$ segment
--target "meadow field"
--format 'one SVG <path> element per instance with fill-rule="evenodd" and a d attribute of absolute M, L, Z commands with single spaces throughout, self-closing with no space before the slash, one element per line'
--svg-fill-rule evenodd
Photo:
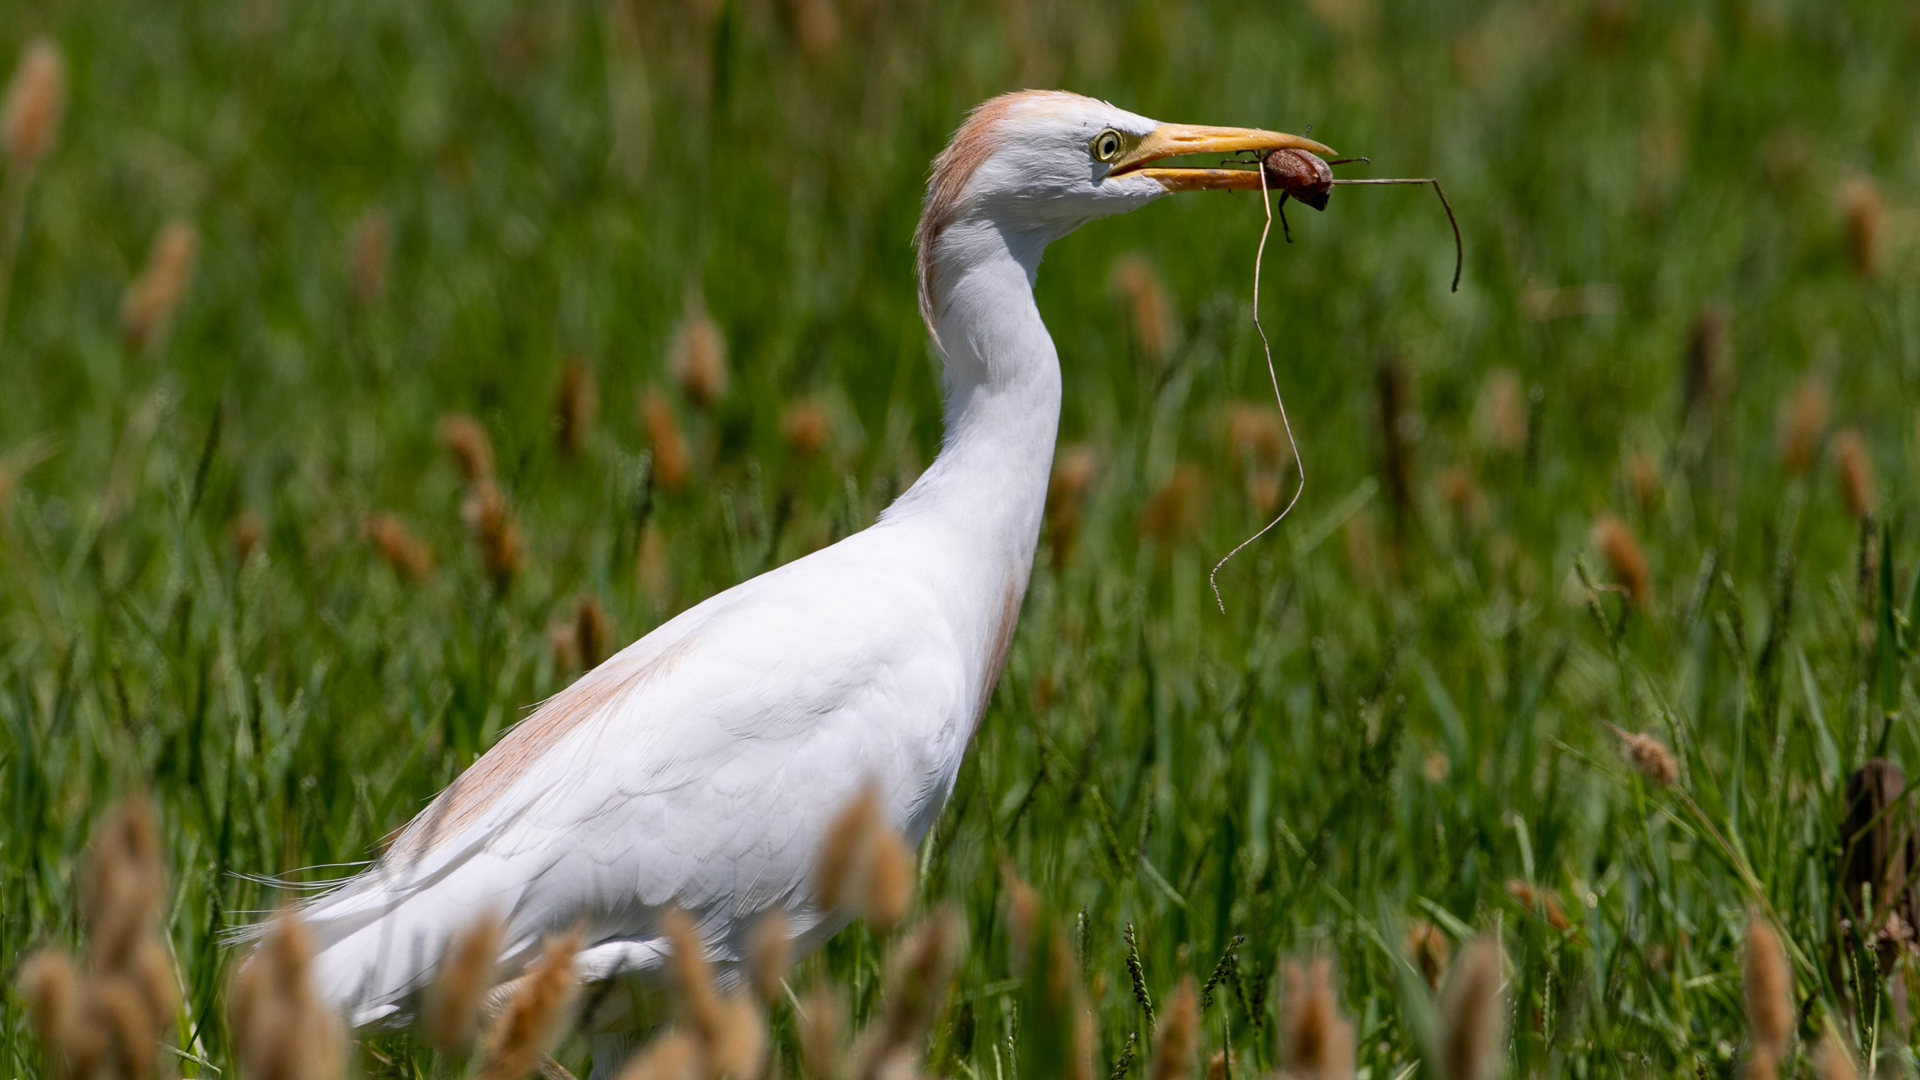
<path fill-rule="evenodd" d="M 1441 177 L 1466 240 L 1463 284 L 1440 204 L 1424 187 L 1338 189 L 1323 214 L 1294 204 L 1266 248 L 1260 307 L 1308 479 L 1293 515 L 1221 569 L 1222 614 L 1207 575 L 1296 485 L 1251 314 L 1258 197 L 1193 195 L 1090 226 L 1052 248 L 1036 288 L 1065 372 L 1061 449 L 1040 554 L 1010 658 L 944 815 L 918 854 L 920 905 L 956 904 L 965 950 L 928 1044 L 928 1073 L 981 1080 L 1018 1076 L 1035 1028 L 1008 951 L 1007 864 L 1067 927 L 1099 1026 L 1098 1075 L 1143 1074 L 1157 1007 L 1185 974 L 1207 986 L 1199 1060 L 1241 1077 L 1275 1068 L 1283 960 L 1331 957 L 1365 1080 L 1436 1075 L 1434 987 L 1476 933 L 1499 936 L 1506 984 L 1499 1055 L 1511 1076 L 1753 1076 L 1740 955 L 1750 919 L 1776 925 L 1791 963 L 1792 1035 L 1779 1074 L 1805 1076 L 1820 1038 L 1841 1037 L 1885 1075 L 1915 1075 L 1914 803 L 1901 770 L 1919 767 L 1920 103 L 1920 18 L 1910 4 L 1797 0 L 1171 1 L 1159 0 L 470 0 L 463 2 L 38 0 L 0 5 L 0 67 L 44 39 L 64 62 L 64 113 L 43 157 L 7 162 L 0 201 L 0 500 L 0 969 L 45 944 L 84 945 L 77 879 L 90 833 L 118 797 L 148 793 L 168 863 L 163 923 L 183 998 L 165 1069 L 196 1078 L 234 1072 L 220 999 L 234 955 L 221 933 L 284 901 L 263 877 L 324 881 L 363 859 L 533 705 L 680 609 L 868 525 L 940 447 L 940 372 L 915 308 L 911 238 L 929 162 L 974 103 L 1011 88 L 1065 87 L 1162 120 L 1287 129 L 1372 160 L 1341 175 Z M 886 941 L 858 923 L 790 977 L 847 987 L 856 1020 L 876 1010 Z M 371 1038 L 348 1062 L 355 1076 L 454 1076 L 463 1071 L 404 1032 Z M 13 993 L 0 1004 L 0 1073 L 53 1077 Z M 771 1013 L 778 1074 L 804 1075 L 789 1007 Z M 573 1037 L 554 1056 L 584 1076 L 587 1043 Z"/>

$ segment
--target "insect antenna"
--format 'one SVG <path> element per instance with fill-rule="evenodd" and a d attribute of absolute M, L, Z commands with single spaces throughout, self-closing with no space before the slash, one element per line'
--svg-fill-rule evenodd
<path fill-rule="evenodd" d="M 1432 185 L 1448 217 L 1456 244 L 1456 268 L 1450 292 L 1458 292 L 1464 261 L 1464 247 L 1456 217 L 1437 178 L 1391 178 L 1369 179 L 1337 179 L 1331 182 L 1336 185 Z"/>

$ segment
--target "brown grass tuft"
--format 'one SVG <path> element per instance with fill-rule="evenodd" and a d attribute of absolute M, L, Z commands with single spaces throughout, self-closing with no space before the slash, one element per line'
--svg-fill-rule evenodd
<path fill-rule="evenodd" d="M 832 422 L 829 413 L 820 402 L 808 398 L 791 403 L 784 411 L 780 420 L 781 437 L 800 458 L 811 458 L 825 449 L 832 438 Z"/>
<path fill-rule="evenodd" d="M 1634 769 L 1654 785 L 1662 787 L 1673 784 L 1678 779 L 1678 764 L 1671 750 L 1657 738 L 1613 727 L 1622 742 L 1622 752 Z"/>
<path fill-rule="evenodd" d="M 1156 367 L 1167 363 L 1175 349 L 1178 329 L 1171 301 L 1163 283 L 1148 261 L 1139 253 L 1129 253 L 1116 260 L 1110 272 L 1111 288 L 1128 311 L 1135 340 L 1144 354 Z"/>
<path fill-rule="evenodd" d="M 1825 436 L 1828 419 L 1828 395 L 1823 382 L 1816 376 L 1808 376 L 1801 383 L 1793 395 L 1781 408 L 1777 426 L 1777 449 L 1782 468 L 1791 476 L 1801 476 L 1814 464 Z"/>
<path fill-rule="evenodd" d="M 1483 436 L 1488 446 L 1505 453 L 1517 454 L 1525 450 L 1528 433 L 1528 421 L 1525 389 L 1519 376 L 1510 369 L 1499 369 L 1491 374 L 1483 391 L 1477 412 Z"/>
<path fill-rule="evenodd" d="M 532 964 L 526 974 L 510 983 L 511 992 L 487 1033 L 485 1058 L 478 1080 L 521 1080 L 531 1074 L 562 1034 L 580 987 L 572 966 L 580 945 L 580 931 L 576 929 L 546 939 L 541 955 Z"/>
<path fill-rule="evenodd" d="M 1437 927 L 1423 920 L 1413 920 L 1408 924 L 1405 947 L 1410 960 L 1432 990 L 1437 990 L 1441 976 L 1446 970 L 1451 945 L 1446 937 Z"/>
<path fill-rule="evenodd" d="M 1849 512 L 1856 521 L 1864 521 L 1872 515 L 1877 507 L 1877 494 L 1874 471 L 1870 455 L 1861 436 L 1856 429 L 1846 428 L 1837 433 L 1832 440 L 1832 450 L 1844 497 Z"/>
<path fill-rule="evenodd" d="M 1520 878 L 1510 878 L 1504 884 L 1505 891 L 1522 906 L 1530 910 L 1539 912 L 1550 926 L 1557 931 L 1564 932 L 1571 928 L 1558 895 L 1554 890 L 1532 885 Z"/>
<path fill-rule="evenodd" d="M 194 226 L 184 220 L 174 219 L 164 226 L 154 241 L 141 274 L 128 289 L 123 302 L 121 316 L 123 337 L 129 349 L 143 352 L 160 336 L 190 284 L 197 255 L 198 239 Z"/>
<path fill-rule="evenodd" d="M 652 452 L 652 480 L 665 491 L 676 491 L 685 488 L 691 476 L 691 460 L 687 442 L 671 405 L 664 394 L 655 387 L 642 391 L 638 407 L 641 424 Z"/>
<path fill-rule="evenodd" d="M 1594 547 L 1599 550 L 1616 582 L 1626 588 L 1636 606 L 1644 612 L 1650 609 L 1653 599 L 1652 575 L 1645 554 L 1629 526 L 1611 514 L 1602 514 L 1593 526 L 1591 538 Z"/>
<path fill-rule="evenodd" d="M 686 317 L 676 331 L 669 352 L 668 368 L 692 404 L 701 409 L 710 408 L 726 395 L 729 379 L 725 339 L 720 327 L 696 296 L 689 296 Z"/>
<path fill-rule="evenodd" d="M 1160 1017 L 1159 1036 L 1148 1075 L 1151 1080 L 1187 1080 L 1192 1076 L 1199 1046 L 1200 1022 L 1197 996 L 1192 975 L 1187 973 L 1181 979 Z"/>
<path fill-rule="evenodd" d="M 235 972 L 227 991 L 228 1026 L 241 1074 L 253 1080 L 325 1080 L 339 1075 L 343 1061 L 343 1030 L 340 1022 L 312 986 L 313 945 L 308 930 L 295 912 L 285 911 L 275 917 L 254 951 Z"/>
<path fill-rule="evenodd" d="M 65 78 L 64 65 L 58 49 L 46 38 L 37 38 L 27 45 L 7 89 L 4 105 L 0 107 L 0 150 L 4 151 L 9 170 L 32 170 L 49 152 L 57 138 L 65 102 Z"/>
<path fill-rule="evenodd" d="M 771 1004 L 779 994 L 784 979 L 792 962 L 793 945 L 790 919 L 783 909 L 773 908 L 763 913 L 756 921 L 748 943 L 750 984 L 762 1004 Z"/>
<path fill-rule="evenodd" d="M 576 357 L 568 362 L 563 372 L 555 404 L 555 435 L 557 448 L 566 458 L 576 458 L 584 451 L 596 419 L 597 407 L 596 383 L 591 369 L 584 360 Z"/>
<path fill-rule="evenodd" d="M 1204 519 L 1207 483 L 1205 473 L 1196 466 L 1183 463 L 1176 466 L 1168 476 L 1151 494 L 1141 510 L 1139 521 L 1139 533 L 1165 548 L 1175 547 L 1198 531 Z"/>
<path fill-rule="evenodd" d="M 580 598 L 577 604 L 573 621 L 574 639 L 583 666 L 590 671 L 608 657 L 613 633 L 611 622 L 598 598 L 588 595 Z"/>
<path fill-rule="evenodd" d="M 1873 276 L 1883 268 L 1885 257 L 1886 210 L 1879 188 L 1872 180 L 1862 177 L 1847 181 L 1840 189 L 1840 201 L 1844 213 L 1848 256 L 1853 269 L 1862 276 Z"/>
<path fill-rule="evenodd" d="M 434 566 L 432 551 L 425 543 L 415 538 L 396 515 L 385 513 L 369 515 L 363 524 L 362 533 L 378 550 L 382 558 L 395 573 L 411 581 L 418 582 L 430 575 Z"/>
<path fill-rule="evenodd" d="M 1354 1025 L 1340 1014 L 1334 989 L 1332 965 L 1328 958 L 1316 957 L 1304 964 L 1291 961 L 1286 967 L 1287 1011 L 1283 1033 L 1288 1074 L 1300 1080 L 1351 1080 L 1354 1073 L 1355 1035 Z"/>
<path fill-rule="evenodd" d="M 1498 938 L 1485 933 L 1467 945 L 1455 965 L 1442 992 L 1440 1006 L 1442 1060 L 1438 1071 L 1443 1080 L 1488 1080 L 1495 1074 L 1501 1050 L 1501 1032 L 1504 1016 L 1502 959 Z"/>
<path fill-rule="evenodd" d="M 351 227 L 348 238 L 349 255 L 355 298 L 364 307 L 373 305 L 385 295 L 389 276 L 391 233 L 389 221 L 384 212 L 378 209 L 371 209 L 361 215 Z"/>
<path fill-rule="evenodd" d="M 423 1020 L 428 1044 L 450 1055 L 463 1055 L 477 1034 L 480 1010 L 495 981 L 497 961 L 504 938 L 505 924 L 496 914 L 488 913 L 455 935 L 449 943 L 433 987 L 424 1006 Z"/>
<path fill-rule="evenodd" d="M 1748 1026 L 1757 1051 L 1764 1051 L 1775 1063 L 1785 1058 L 1794 1027 L 1793 976 L 1777 933 L 1759 912 L 1750 912 L 1742 952 L 1743 980 Z"/>

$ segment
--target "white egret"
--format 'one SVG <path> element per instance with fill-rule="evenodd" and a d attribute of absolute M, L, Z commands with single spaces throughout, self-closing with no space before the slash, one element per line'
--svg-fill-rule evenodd
<path fill-rule="evenodd" d="M 1301 137 L 1259 130 L 1163 124 L 1069 92 L 1020 92 L 978 106 L 934 163 L 917 236 L 920 310 L 946 368 L 945 442 L 933 465 L 867 530 L 718 594 L 668 621 L 547 701 L 506 735 L 408 825 L 378 862 L 302 910 L 319 947 L 315 970 L 321 989 L 359 1025 L 406 1018 L 454 933 L 492 911 L 506 920 L 500 970 L 510 978 L 537 954 L 542 936 L 581 926 L 580 975 L 590 981 L 659 967 L 666 951 L 656 924 L 674 904 L 694 916 L 717 964 L 736 978 L 755 919 L 768 908 L 786 908 L 798 952 L 817 946 L 846 922 L 812 903 L 811 875 L 827 822 L 868 780 L 877 784 L 889 823 L 917 844 L 942 809 L 1002 665 L 1029 579 L 1049 478 L 1062 393 L 1056 353 L 1031 290 L 1045 246 L 1086 223 L 1182 190 L 1261 189 L 1257 171 L 1154 166 L 1174 155 L 1328 149 Z"/>

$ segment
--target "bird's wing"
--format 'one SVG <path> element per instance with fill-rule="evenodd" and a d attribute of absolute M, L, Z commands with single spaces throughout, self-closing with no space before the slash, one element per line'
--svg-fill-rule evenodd
<path fill-rule="evenodd" d="M 540 936 L 582 922 L 588 946 L 650 937 L 660 909 L 672 903 L 694 912 L 716 936 L 738 939 L 750 914 L 774 905 L 796 907 L 812 929 L 821 921 L 806 905 L 809 878 L 825 823 L 868 778 L 876 779 L 896 824 L 918 835 L 939 809 L 972 726 L 976 676 L 958 659 L 967 653 L 912 576 L 843 558 L 803 560 L 740 586 L 668 623 L 547 703 L 506 736 L 403 832 L 382 862 L 304 912 L 322 946 L 316 967 L 331 996 L 356 1003 L 356 1019 L 376 1020 L 423 984 L 450 934 L 490 910 L 508 919 L 508 970 L 534 953 Z"/>

